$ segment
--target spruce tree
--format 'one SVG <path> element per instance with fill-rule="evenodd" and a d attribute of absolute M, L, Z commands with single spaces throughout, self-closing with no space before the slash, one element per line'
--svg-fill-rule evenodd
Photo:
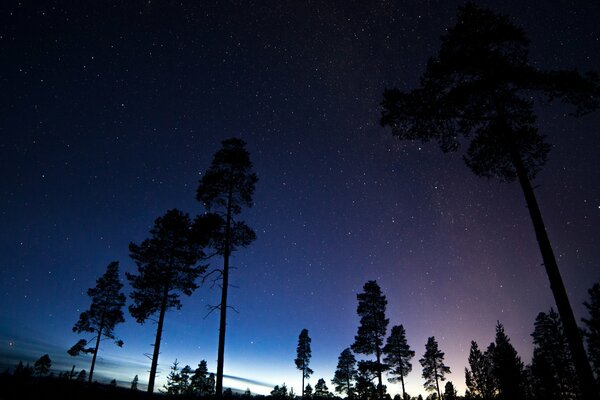
<path fill-rule="evenodd" d="M 559 316 L 554 310 L 550 309 L 549 313 L 540 312 L 536 318 L 532 335 L 534 348 L 530 371 L 530 379 L 533 386 L 535 398 L 548 400 L 571 399 L 578 397 L 578 389 L 577 378 Z"/>
<path fill-rule="evenodd" d="M 309 378 L 313 371 L 309 366 L 311 355 L 311 339 L 308 334 L 308 329 L 303 329 L 300 334 L 298 339 L 297 352 L 297 356 L 295 360 L 296 368 L 302 372 L 302 388 L 304 388 L 304 380 Z"/>
<path fill-rule="evenodd" d="M 471 1 L 460 7 L 456 25 L 448 29 L 441 39 L 441 47 L 436 57 L 430 59 L 417 89 L 407 93 L 396 89 L 386 90 L 381 104 L 383 108 L 381 124 L 391 128 L 392 134 L 404 140 L 437 141 L 444 152 L 457 151 L 466 139 L 469 143 L 463 160 L 476 175 L 488 178 L 495 177 L 508 182 L 518 180 L 524 195 L 551 288 L 565 331 L 585 396 L 591 400 L 599 397 L 576 322 L 531 182 L 545 163 L 551 148 L 544 135 L 538 132 L 534 107 L 537 99 L 557 100 L 575 106 L 574 115 L 580 116 L 598 108 L 600 93 L 597 73 L 582 74 L 576 71 L 542 71 L 530 63 L 528 57 L 529 42 L 523 30 L 511 22 L 508 17 L 480 7 Z"/>
<path fill-rule="evenodd" d="M 491 354 L 491 350 L 481 352 L 476 342 L 472 340 L 468 360 L 470 370 L 465 367 L 465 374 L 467 390 L 471 399 L 482 400 L 491 400 L 496 397 L 497 390 L 497 386 L 493 370 L 493 362 Z"/>
<path fill-rule="evenodd" d="M 441 395 L 439 385 L 439 381 L 445 381 L 445 375 L 450 373 L 450 368 L 444 364 L 444 353 L 438 348 L 438 344 L 434 336 L 428 338 L 425 348 L 425 352 L 423 356 L 419 361 L 423 368 L 422 372 L 422 376 L 425 380 L 424 387 L 427 391 L 435 391 L 439 399 Z"/>
<path fill-rule="evenodd" d="M 190 296 L 198 287 L 196 280 L 206 269 L 206 265 L 198 265 L 199 261 L 203 259 L 202 247 L 196 240 L 193 234 L 192 225 L 188 214 L 172 208 L 165 215 L 156 219 L 153 227 L 150 231 L 151 236 L 140 244 L 130 243 L 129 248 L 131 257 L 137 265 L 137 274 L 125 274 L 133 289 L 129 296 L 133 302 L 129 307 L 129 311 L 138 323 L 143 323 L 152 316 L 158 313 L 158 320 L 148 385 L 148 393 L 153 393 L 166 310 L 171 308 L 180 309 L 182 305 L 180 299 L 181 293 Z"/>
<path fill-rule="evenodd" d="M 502 324 L 498 320 L 496 328 L 496 333 L 495 342 L 490 347 L 490 351 L 492 359 L 494 376 L 497 383 L 498 393 L 498 400 L 520 400 L 524 398 L 524 366 L 521 360 L 505 332 Z"/>
<path fill-rule="evenodd" d="M 358 302 L 357 313 L 360 318 L 360 323 L 354 342 L 351 347 L 355 353 L 369 355 L 374 354 L 376 358 L 374 366 L 378 382 L 378 387 L 379 399 L 383 400 L 384 392 L 384 386 L 382 382 L 382 373 L 386 368 L 382 361 L 384 340 L 389 322 L 385 316 L 387 301 L 376 281 L 372 280 L 365 283 L 363 287 L 363 292 L 357 295 Z"/>
<path fill-rule="evenodd" d="M 358 372 L 356 368 L 356 359 L 350 348 L 347 348 L 343 350 L 338 358 L 338 363 L 332 380 L 332 384 L 335 385 L 335 391 L 341 394 L 346 394 L 348 398 L 353 398 L 354 394 L 354 387 L 353 383 L 356 379 Z"/>
<path fill-rule="evenodd" d="M 402 399 L 406 399 L 406 394 L 404 378 L 411 372 L 412 368 L 411 360 L 414 356 L 415 352 L 411 350 L 407 342 L 405 329 L 402 325 L 392 327 L 390 335 L 387 339 L 386 345 L 383 349 L 385 356 L 384 361 L 390 369 L 390 374 L 394 377 L 387 379 L 391 382 L 401 382 L 402 392 Z"/>
<path fill-rule="evenodd" d="M 121 292 L 123 285 L 119 278 L 119 263 L 116 261 L 109 263 L 105 272 L 101 277 L 96 280 L 96 286 L 88 289 L 87 294 L 91 299 L 91 304 L 89 309 L 81 313 L 79 319 L 72 329 L 76 333 L 88 332 L 94 336 L 90 339 L 81 339 L 67 351 L 72 356 L 76 356 L 80 353 L 92 353 L 92 358 L 88 380 L 92 382 L 93 375 L 98 352 L 102 338 L 113 339 L 120 348 L 123 344 L 122 340 L 115 339 L 114 329 L 117 324 L 124 322 L 123 309 L 126 299 L 125 295 Z M 94 346 L 86 348 L 90 341 L 94 341 Z"/>
<path fill-rule="evenodd" d="M 256 239 L 256 233 L 241 220 L 236 220 L 236 216 L 240 214 L 243 207 L 251 207 L 253 203 L 253 195 L 258 177 L 252 170 L 252 163 L 244 141 L 235 137 L 222 141 L 222 148 L 215 153 L 211 165 L 200 179 L 195 198 L 204 205 L 208 210 L 216 213 L 223 221 L 220 228 L 213 237 L 213 244 L 218 254 L 223 257 L 223 268 L 219 270 L 221 281 L 221 302 L 213 309 L 218 309 L 220 314 L 216 390 L 217 398 L 221 398 L 223 389 L 224 351 L 225 346 L 226 324 L 230 266 L 230 255 L 240 247 L 246 247 Z"/>

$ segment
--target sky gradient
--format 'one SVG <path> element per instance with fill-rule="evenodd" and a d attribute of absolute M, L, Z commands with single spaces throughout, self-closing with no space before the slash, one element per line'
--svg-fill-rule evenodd
<path fill-rule="evenodd" d="M 471 339 L 483 348 L 493 340 L 496 321 L 500 321 L 525 364 L 531 360 L 533 323 L 537 314 L 555 306 L 519 184 L 476 178 L 457 154 L 443 154 L 436 145 L 397 141 L 379 122 L 383 89 L 415 87 L 428 59 L 439 50 L 439 35 L 455 23 L 458 1 L 408 0 L 403 1 L 259 2 L 248 1 L 192 2 L 5 2 L 0 7 L 0 246 L 0 365 L 4 368 L 49 354 L 56 369 L 89 369 L 89 359 L 65 353 L 80 337 L 70 330 L 90 302 L 86 292 L 112 261 L 119 261 L 127 295 L 130 290 L 123 273 L 136 271 L 127 244 L 145 240 L 155 219 L 174 207 L 194 215 L 205 211 L 194 198 L 198 180 L 225 138 L 238 137 L 246 141 L 258 178 L 253 206 L 241 215 L 257 234 L 256 242 L 234 254 L 229 302 L 238 312 L 229 312 L 225 354 L 225 386 L 262 394 L 283 383 L 300 393 L 301 374 L 293 365 L 299 332 L 306 327 L 312 340 L 311 386 L 321 377 L 330 385 L 340 352 L 351 345 L 358 327 L 356 296 L 368 280 L 377 280 L 387 298 L 390 326 L 403 324 L 415 356 L 406 389 L 412 395 L 425 394 L 419 361 L 428 337 L 435 336 L 452 372 L 448 377 L 463 395 L 464 375 Z M 575 120 L 562 105 L 538 105 L 538 126 L 553 145 L 548 161 L 533 184 L 576 319 L 586 316 L 583 305 L 589 288 L 600 279 L 600 162 L 600 111 Z M 530 61 L 540 69 L 598 69 L 600 64 L 599 2 L 548 1 L 539 9 L 534 1 L 478 1 L 511 18 L 530 38 Z M 173 360 L 194 367 L 204 358 L 212 372 L 216 367 L 219 316 L 206 308 L 218 301 L 219 291 L 205 284 L 166 317 L 156 387 L 161 388 Z M 100 348 L 95 377 L 129 383 L 137 373 L 141 384 L 147 381 L 155 324 L 138 324 L 128 313 L 114 332 L 126 343 L 121 349 L 106 341 Z M 401 388 L 390 384 L 387 390 L 394 396 Z"/>

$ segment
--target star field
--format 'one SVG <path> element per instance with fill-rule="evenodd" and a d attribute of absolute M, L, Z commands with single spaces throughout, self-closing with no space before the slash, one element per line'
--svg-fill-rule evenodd
<path fill-rule="evenodd" d="M 194 197 L 199 178 L 224 139 L 237 136 L 246 141 L 258 178 L 253 206 L 241 215 L 257 234 L 256 242 L 234 254 L 230 303 L 239 311 L 228 314 L 224 385 L 265 394 L 282 382 L 299 394 L 301 377 L 294 364 L 298 333 L 306 327 L 312 339 L 311 386 L 322 376 L 329 386 L 340 352 L 353 342 L 358 324 L 356 295 L 367 280 L 377 280 L 388 300 L 389 326 L 403 324 L 415 356 L 406 386 L 410 395 L 425 394 L 419 362 L 427 337 L 435 335 L 453 373 L 448 377 L 462 394 L 471 339 L 483 347 L 491 342 L 498 319 L 525 363 L 531 360 L 534 316 L 555 306 L 520 186 L 475 177 L 457 154 L 443 154 L 435 144 L 400 142 L 379 125 L 380 103 L 385 87 L 415 88 L 428 60 L 439 48 L 439 36 L 454 23 L 458 1 L 385 1 L 175 2 L 138 1 L 98 3 L 10 2 L 0 5 L 0 122 L 0 366 L 5 367 L 49 353 L 56 369 L 89 369 L 89 359 L 69 357 L 65 351 L 79 339 L 70 329 L 90 303 L 86 293 L 112 260 L 120 261 L 120 274 L 136 271 L 126 246 L 146 238 L 155 218 L 174 207 L 194 215 L 204 211 Z M 577 320 L 585 316 L 582 304 L 592 283 L 600 281 L 600 223 L 599 112 L 575 119 L 563 105 L 539 105 L 538 126 L 553 145 L 548 161 L 533 184 Z M 542 69 L 596 70 L 600 64 L 600 5 L 593 2 L 548 1 L 540 8 L 528 1 L 480 2 L 510 16 L 529 36 L 531 63 Z M 183 302 L 182 309 L 167 312 L 159 365 L 158 388 L 175 358 L 193 367 L 206 358 L 210 370 L 216 370 L 218 314 L 207 315 L 207 306 L 217 302 L 219 291 L 206 283 Z M 128 384 L 137 373 L 145 383 L 156 325 L 139 325 L 129 314 L 114 331 L 126 344 L 120 349 L 107 342 L 100 347 L 97 375 Z M 399 392 L 397 385 L 387 384 L 391 395 Z"/>

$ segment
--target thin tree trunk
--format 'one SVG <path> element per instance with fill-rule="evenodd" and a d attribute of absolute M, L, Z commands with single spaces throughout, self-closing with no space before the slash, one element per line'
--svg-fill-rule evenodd
<path fill-rule="evenodd" d="M 405 385 L 403 377 L 403 376 L 401 373 L 400 380 L 401 378 L 401 383 L 403 395 L 402 400 L 406 400 L 406 396 Z"/>
<path fill-rule="evenodd" d="M 346 370 L 347 382 L 347 394 L 349 398 L 353 398 L 353 394 L 351 390 L 350 389 L 350 374 L 349 367 L 347 371 Z"/>
<path fill-rule="evenodd" d="M 104 326 L 104 314 L 103 312 L 102 316 L 99 329 L 98 330 L 95 347 L 89 373 L 88 382 L 91 383 L 92 381 L 93 374 L 98 351 L 102 333 Z"/>
<path fill-rule="evenodd" d="M 218 351 L 217 370 L 216 393 L 216 398 L 221 400 L 223 389 L 224 355 L 225 338 L 226 328 L 227 300 L 229 273 L 230 239 L 231 234 L 232 204 L 231 206 L 233 193 L 232 192 L 233 188 L 230 188 L 228 196 L 228 202 L 226 219 L 225 234 L 223 277 L 223 281 L 220 308 L 220 319 L 219 336 Z"/>
<path fill-rule="evenodd" d="M 304 399 L 304 387 L 305 371 L 303 367 L 302 374 L 302 381 L 301 394 L 301 398 Z"/>
<path fill-rule="evenodd" d="M 379 399 L 383 400 L 383 395 L 382 374 L 382 368 L 380 359 L 381 357 L 381 351 L 378 347 L 376 351 L 377 361 L 377 371 L 378 379 L 379 387 L 378 385 Z"/>
<path fill-rule="evenodd" d="M 154 389 L 155 377 L 157 369 L 159 352 L 163 327 L 168 295 L 168 288 L 165 288 L 164 291 L 159 316 L 153 354 L 149 379 L 147 391 L 149 395 L 153 394 Z"/>
<path fill-rule="evenodd" d="M 580 388 L 585 399 L 599 399 L 598 392 L 595 386 L 595 380 L 584 348 L 583 343 L 555 257 L 550 242 L 535 195 L 519 152 L 514 143 L 512 143 L 511 150 L 512 158 L 534 227 L 538 243 L 542 254 L 543 262 L 560 316 L 578 377 Z"/>
<path fill-rule="evenodd" d="M 441 399 L 441 395 L 439 387 L 438 377 L 437 372 L 437 365 L 434 365 L 434 373 L 436 385 L 437 395 L 438 393 L 438 398 Z"/>

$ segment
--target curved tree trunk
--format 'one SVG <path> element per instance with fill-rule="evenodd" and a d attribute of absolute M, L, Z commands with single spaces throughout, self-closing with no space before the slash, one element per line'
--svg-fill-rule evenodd
<path fill-rule="evenodd" d="M 168 294 L 168 288 L 165 288 L 163 295 L 163 299 L 161 305 L 157 329 L 150 372 L 147 392 L 151 395 L 154 391 L 155 378 L 157 369 L 159 353 L 160 346 L 162 333 L 164 322 L 164 318 L 166 310 Z"/>
<path fill-rule="evenodd" d="M 598 392 L 595 386 L 595 381 L 583 343 L 555 257 L 550 242 L 535 195 L 519 152 L 513 142 L 511 149 L 511 153 L 518 177 L 534 227 L 537 239 L 542 255 L 544 266 L 549 279 L 550 285 L 563 326 L 565 334 L 573 359 L 579 382 L 580 388 L 585 399 L 599 399 Z"/>
<path fill-rule="evenodd" d="M 95 366 L 96 358 L 97 360 L 97 355 L 101 338 L 103 329 L 104 329 L 104 314 L 103 312 L 96 340 L 95 348 L 93 354 L 92 363 L 91 361 L 90 371 L 88 379 L 88 382 L 91 383 Z"/>

